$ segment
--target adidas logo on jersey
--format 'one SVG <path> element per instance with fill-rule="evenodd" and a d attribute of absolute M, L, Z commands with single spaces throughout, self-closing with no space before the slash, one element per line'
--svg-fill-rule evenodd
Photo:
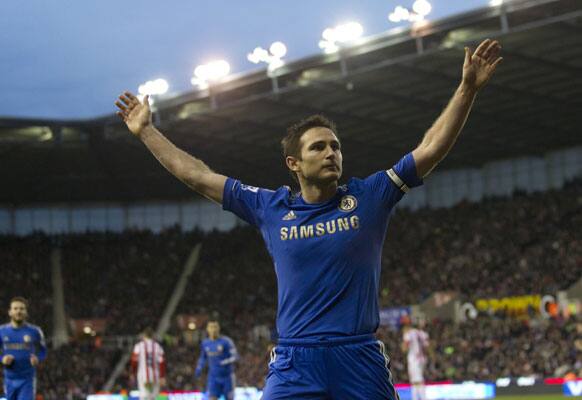
<path fill-rule="evenodd" d="M 296 213 L 295 215 L 294 211 L 290 211 L 290 212 L 286 214 L 283 218 L 284 221 L 288 221 L 293 220 L 297 218 Z"/>

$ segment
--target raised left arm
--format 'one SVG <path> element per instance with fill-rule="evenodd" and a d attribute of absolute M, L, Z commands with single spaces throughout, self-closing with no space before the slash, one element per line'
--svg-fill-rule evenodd
<path fill-rule="evenodd" d="M 501 47 L 498 41 L 486 39 L 477 48 L 473 55 L 469 48 L 465 46 L 465 57 L 463 67 L 462 80 L 447 106 L 431 127 L 425 134 L 423 140 L 412 153 L 416 166 L 418 178 L 425 178 L 448 153 L 454 144 L 462 129 L 472 107 L 478 91 L 486 84 L 493 74 L 497 66 L 502 60 L 499 54 Z"/>

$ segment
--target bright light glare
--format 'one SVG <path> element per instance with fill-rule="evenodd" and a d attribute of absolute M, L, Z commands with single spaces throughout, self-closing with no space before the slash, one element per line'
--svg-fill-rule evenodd
<path fill-rule="evenodd" d="M 207 88 L 209 87 L 208 82 L 207 82 L 196 77 L 192 77 L 191 80 L 191 84 L 201 90 L 209 89 Z"/>
<path fill-rule="evenodd" d="M 394 11 L 394 12 L 389 15 L 389 17 L 390 21 L 395 22 L 406 21 L 410 19 L 410 14 L 409 10 L 401 6 L 397 6 Z"/>
<path fill-rule="evenodd" d="M 147 81 L 146 83 L 139 86 L 138 91 L 142 96 L 149 95 L 159 95 L 163 94 L 167 92 L 169 88 L 167 81 L 163 79 L 157 79 L 152 81 Z"/>
<path fill-rule="evenodd" d="M 350 22 L 345 24 L 339 25 L 334 28 L 327 28 L 322 33 L 322 39 L 319 43 L 319 47 L 324 50 L 325 54 L 330 54 L 339 51 L 339 45 L 337 44 L 349 42 L 358 38 L 363 35 L 363 29 L 362 25 L 356 22 Z"/>
<path fill-rule="evenodd" d="M 327 54 L 335 53 L 335 52 L 339 51 L 339 46 L 338 46 L 333 42 L 327 41 L 322 39 L 319 43 L 319 47 Z"/>
<path fill-rule="evenodd" d="M 284 64 L 284 63 L 281 59 L 275 58 L 269 63 L 268 68 L 269 71 L 273 71 L 283 66 Z"/>
<path fill-rule="evenodd" d="M 392 22 L 396 23 L 401 21 L 418 22 L 423 21 L 427 15 L 431 12 L 432 8 L 431 3 L 427 0 L 416 0 L 413 4 L 412 10 L 407 9 L 407 8 L 400 6 L 395 7 L 394 11 L 388 15 L 388 19 Z"/>
<path fill-rule="evenodd" d="M 501 6 L 499 5 L 503 4 L 503 0 L 490 0 L 489 5 L 493 7 L 497 6 Z"/>
<path fill-rule="evenodd" d="M 336 41 L 335 32 L 335 30 L 331 28 L 327 28 L 323 31 L 322 36 L 325 41 L 332 42 Z"/>
<path fill-rule="evenodd" d="M 287 48 L 283 42 L 278 41 L 273 43 L 272 43 L 269 49 L 270 53 L 275 57 L 279 59 L 280 59 L 285 56 L 287 52 Z"/>
<path fill-rule="evenodd" d="M 203 81 L 216 81 L 228 75 L 230 71 L 230 66 L 227 61 L 221 60 L 215 60 L 217 61 L 212 61 L 206 64 L 200 65 L 195 68 L 194 74 L 197 78 Z"/>
<path fill-rule="evenodd" d="M 268 60 L 270 56 L 268 51 L 260 47 L 256 47 L 253 52 L 247 55 L 247 59 L 251 62 L 257 64 L 261 62 L 268 62 Z"/>
<path fill-rule="evenodd" d="M 352 22 L 340 25 L 333 29 L 333 33 L 332 35 L 333 41 L 342 43 L 350 41 L 355 39 L 359 37 L 363 34 L 363 29 L 362 25 L 356 22 Z"/>
<path fill-rule="evenodd" d="M 252 53 L 247 54 L 247 59 L 251 62 L 257 64 L 261 62 L 267 63 L 269 72 L 279 68 L 285 64 L 281 58 L 285 56 L 287 52 L 286 46 L 281 42 L 277 41 L 277 42 L 272 43 L 268 50 L 264 49 L 261 47 L 256 47 Z"/>
<path fill-rule="evenodd" d="M 83 332 L 86 334 L 90 334 L 92 331 L 91 327 L 87 326 L 86 325 L 83 329 Z"/>
<path fill-rule="evenodd" d="M 424 16 L 428 15 L 431 11 L 432 7 L 430 3 L 426 0 L 416 0 L 413 4 L 413 11 L 419 15 Z"/>

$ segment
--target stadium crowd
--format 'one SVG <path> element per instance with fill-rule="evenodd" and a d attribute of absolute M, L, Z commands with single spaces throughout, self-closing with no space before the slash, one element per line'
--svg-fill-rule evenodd
<path fill-rule="evenodd" d="M 0 302 L 5 305 L 12 296 L 23 295 L 31 299 L 31 321 L 40 325 L 50 337 L 52 310 L 50 256 L 52 247 L 61 247 L 66 309 L 69 318 L 105 319 L 106 326 L 99 336 L 136 335 L 147 326 L 155 327 L 194 244 L 203 242 L 201 257 L 175 314 L 213 315 L 221 321 L 223 332 L 234 339 L 241 357 L 237 374 L 238 385 L 262 386 L 274 332 L 276 304 L 276 282 L 271 260 L 259 235 L 254 229 L 243 225 L 227 233 L 182 232 L 177 228 L 156 235 L 150 232 L 96 233 L 50 237 L 38 233 L 25 238 L 0 237 L 0 267 L 9 285 L 0 285 Z M 551 293 L 567 288 L 582 277 L 582 182 L 578 181 L 561 190 L 530 194 L 517 194 L 511 198 L 485 200 L 476 204 L 463 203 L 449 209 L 409 211 L 398 210 L 389 228 L 385 246 L 380 294 L 381 306 L 417 304 L 436 291 L 454 290 L 467 299 L 513 295 Z M 429 321 L 426 328 L 434 345 L 425 377 L 429 380 L 454 379 L 493 379 L 500 376 L 552 376 L 566 372 L 582 375 L 582 323 L 579 319 L 519 320 L 490 315 L 459 325 L 444 321 Z M 39 372 L 39 392 L 47 399 L 78 399 L 101 388 L 126 347 L 103 345 L 93 337 L 80 337 L 52 352 Z M 203 388 L 203 381 L 195 381 L 193 372 L 198 354 L 199 328 L 194 340 L 175 322 L 163 340 L 168 360 L 168 388 L 183 390 Z M 378 336 L 386 342 L 397 381 L 407 381 L 405 358 L 400 349 L 401 333 L 381 326 Z M 127 370 L 115 383 L 115 389 L 127 388 L 129 376 Z"/>

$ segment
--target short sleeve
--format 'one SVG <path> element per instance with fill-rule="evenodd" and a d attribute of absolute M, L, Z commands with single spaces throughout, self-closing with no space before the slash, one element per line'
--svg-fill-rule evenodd
<path fill-rule="evenodd" d="M 391 168 L 387 170 L 378 172 L 365 179 L 366 184 L 370 189 L 374 195 L 379 197 L 385 207 L 392 208 L 411 188 L 419 186 L 423 184 L 423 180 L 418 178 L 414 158 L 410 152 L 403 157 Z"/>
<path fill-rule="evenodd" d="M 223 198 L 223 209 L 232 212 L 239 217 L 250 224 L 259 227 L 262 225 L 265 210 L 274 192 L 269 190 L 243 184 L 239 181 L 228 177 L 224 187 Z"/>

